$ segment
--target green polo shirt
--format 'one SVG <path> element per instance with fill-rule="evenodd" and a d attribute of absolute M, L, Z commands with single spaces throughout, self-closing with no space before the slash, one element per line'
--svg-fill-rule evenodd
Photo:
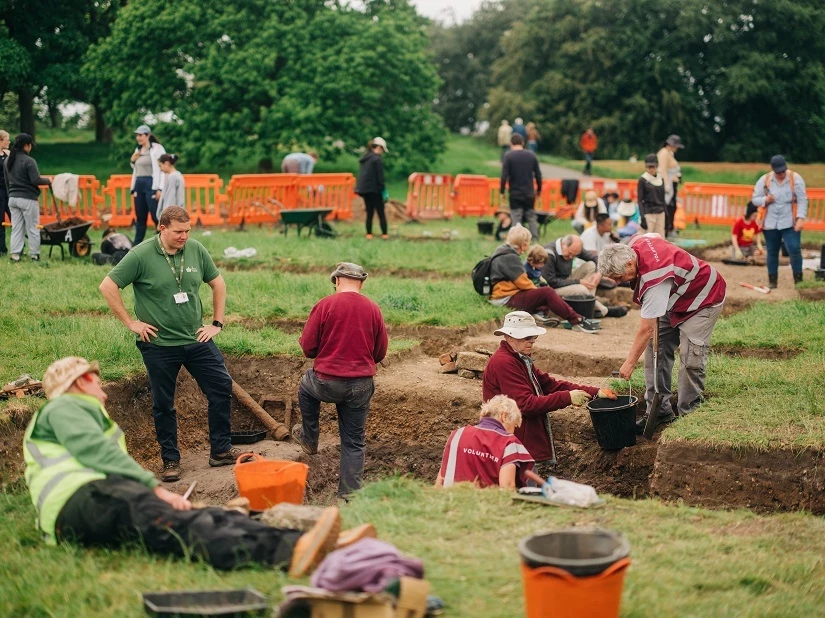
<path fill-rule="evenodd" d="M 131 284 L 134 291 L 136 319 L 157 327 L 159 335 L 149 341 L 160 346 L 177 346 L 197 342 L 196 331 L 203 326 L 203 306 L 198 292 L 201 284 L 215 279 L 220 274 L 207 250 L 197 240 L 189 239 L 183 249 L 176 254 L 168 256 L 176 274 L 180 274 L 182 260 L 183 266 L 180 291 L 175 276 L 161 248 L 159 235 L 146 240 L 132 250 L 107 274 L 121 289 Z M 188 294 L 188 302 L 177 304 L 174 295 L 182 291 Z"/>

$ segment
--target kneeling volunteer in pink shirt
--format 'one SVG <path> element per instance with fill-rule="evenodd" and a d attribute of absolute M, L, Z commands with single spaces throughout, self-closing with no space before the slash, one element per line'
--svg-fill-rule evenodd
<path fill-rule="evenodd" d="M 481 408 L 479 425 L 467 426 L 454 430 L 447 441 L 436 485 L 448 487 L 458 482 L 472 482 L 481 487 L 496 486 L 513 489 L 524 484 L 524 472 L 532 469 L 534 461 L 524 446 L 513 434 L 514 429 L 521 425 L 521 414 L 515 401 L 504 395 L 499 395 L 484 403 Z"/>

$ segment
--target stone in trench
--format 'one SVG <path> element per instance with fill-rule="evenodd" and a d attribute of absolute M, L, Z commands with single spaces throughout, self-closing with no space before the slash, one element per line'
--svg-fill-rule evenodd
<path fill-rule="evenodd" d="M 467 379 L 475 379 L 477 374 L 473 371 L 465 369 L 459 369 L 458 372 L 459 377 L 461 377 Z"/>
<path fill-rule="evenodd" d="M 474 371 L 483 371 L 489 359 L 488 355 L 481 354 L 474 352 L 460 352 L 456 361 L 456 366 L 460 369 L 464 369 Z"/>
<path fill-rule="evenodd" d="M 440 373 L 446 374 L 453 373 L 457 373 L 458 369 L 455 362 L 450 362 L 443 364 L 440 368 Z"/>

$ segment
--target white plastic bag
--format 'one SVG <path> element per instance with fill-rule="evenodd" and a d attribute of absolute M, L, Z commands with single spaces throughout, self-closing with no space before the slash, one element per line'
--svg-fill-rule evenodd
<path fill-rule="evenodd" d="M 542 492 L 546 498 L 556 502 L 573 506 L 584 507 L 591 506 L 599 502 L 599 498 L 594 488 L 591 486 L 561 479 L 554 477 L 549 477 L 548 481 L 542 486 Z"/>

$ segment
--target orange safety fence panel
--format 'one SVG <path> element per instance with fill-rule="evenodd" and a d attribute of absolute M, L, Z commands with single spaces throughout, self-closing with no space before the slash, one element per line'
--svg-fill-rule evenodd
<path fill-rule="evenodd" d="M 102 190 L 102 207 L 113 216 L 106 224 L 112 227 L 130 227 L 133 223 L 134 218 L 133 207 L 133 197 L 130 190 L 132 179 L 131 174 L 119 174 L 110 176 Z"/>
<path fill-rule="evenodd" d="M 220 207 L 228 200 L 220 191 L 223 185 L 223 180 L 216 174 L 183 174 L 186 200 L 185 205 L 190 215 L 193 224 L 198 224 L 205 226 L 222 225 L 225 220 Z"/>
<path fill-rule="evenodd" d="M 328 173 L 322 174 L 298 175 L 296 180 L 297 192 L 297 208 L 333 208 L 330 218 L 337 220 L 353 219 L 352 202 L 354 194 L 355 178 L 351 173 Z"/>
<path fill-rule="evenodd" d="M 98 208 L 103 199 L 99 192 L 101 182 L 94 176 L 81 174 L 78 178 L 78 201 L 74 208 L 67 203 L 57 200 L 56 204 L 62 219 L 67 219 L 71 217 L 78 217 L 92 222 L 96 228 L 100 225 L 100 218 Z M 40 224 L 45 225 L 56 222 L 57 218 L 50 188 L 44 185 L 40 187 L 41 191 L 38 199 L 40 206 Z M 53 179 L 53 176 L 43 176 L 46 178 Z"/>
<path fill-rule="evenodd" d="M 587 178 L 579 181 L 579 190 L 576 205 L 582 201 L 586 192 L 594 189 L 600 198 L 607 193 L 616 192 L 621 200 L 637 201 L 637 192 L 638 180 L 616 179 L 595 179 Z"/>
<path fill-rule="evenodd" d="M 808 210 L 803 232 L 807 230 L 825 231 L 825 189 L 812 188 L 806 190 L 808 201 Z"/>
<path fill-rule="evenodd" d="M 244 223 L 276 223 L 280 218 L 279 213 L 282 208 L 292 209 L 296 207 L 297 201 L 297 174 L 245 174 L 232 176 L 227 187 L 227 195 L 229 206 L 228 224 L 237 225 Z"/>
<path fill-rule="evenodd" d="M 462 216 L 483 216 L 489 214 L 491 210 L 490 183 L 487 176 L 458 174 L 454 180 L 452 193 L 453 211 Z"/>
<path fill-rule="evenodd" d="M 706 224 L 732 225 L 740 216 L 744 215 L 747 203 L 751 199 L 753 188 L 745 185 L 740 185 L 705 183 L 686 183 L 679 186 L 677 195 L 681 200 L 685 210 L 685 217 L 688 224 L 696 222 Z"/>
<path fill-rule="evenodd" d="M 451 195 L 453 180 L 452 175 L 446 174 L 414 173 L 408 178 L 407 213 L 412 219 L 447 219 L 453 216 L 452 200 Z"/>
<path fill-rule="evenodd" d="M 543 179 L 541 195 L 538 195 L 534 206 L 537 211 L 554 213 L 566 206 L 566 202 L 561 195 L 561 180 L 557 179 Z M 490 206 L 489 213 L 494 213 L 501 206 L 500 179 L 496 178 L 488 177 L 488 181 L 490 201 Z M 509 192 L 505 191 L 504 197 L 505 201 L 509 201 Z"/>

